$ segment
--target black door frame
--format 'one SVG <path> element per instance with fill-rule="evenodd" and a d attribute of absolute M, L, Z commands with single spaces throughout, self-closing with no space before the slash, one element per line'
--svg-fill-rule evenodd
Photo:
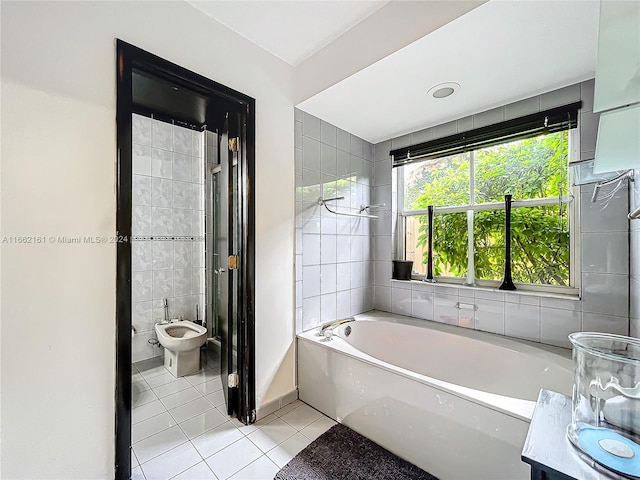
<path fill-rule="evenodd" d="M 117 139 L 117 171 L 116 178 L 117 200 L 116 227 L 119 238 L 131 239 L 132 205 L 132 114 L 141 112 L 145 108 L 135 105 L 133 88 L 133 69 L 141 71 L 160 79 L 178 84 L 184 88 L 212 99 L 239 104 L 245 110 L 246 128 L 244 165 L 242 181 L 246 187 L 242 199 L 244 207 L 240 213 L 242 229 L 239 273 L 244 297 L 241 303 L 238 325 L 238 419 L 247 424 L 255 422 L 255 348 L 254 344 L 255 278 L 255 99 L 129 44 L 117 38 L 116 42 L 117 102 L 116 117 Z M 129 480 L 131 469 L 130 453 L 131 439 L 131 245 L 129 241 L 117 242 L 116 311 L 116 373 L 115 398 L 115 478 Z"/>

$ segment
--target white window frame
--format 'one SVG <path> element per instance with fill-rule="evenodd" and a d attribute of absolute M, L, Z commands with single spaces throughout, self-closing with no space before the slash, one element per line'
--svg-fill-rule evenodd
<path fill-rule="evenodd" d="M 579 186 L 571 186 L 567 195 L 523 200 L 512 202 L 512 209 L 527 207 L 555 205 L 561 204 L 568 208 L 569 241 L 569 286 L 544 285 L 514 282 L 518 290 L 565 295 L 578 296 L 580 292 L 580 271 L 579 234 L 580 230 L 579 219 L 579 205 L 580 193 Z M 404 210 L 404 166 L 399 166 L 395 175 L 397 185 L 395 203 L 397 207 L 396 215 L 395 250 L 398 258 L 405 259 L 405 244 L 406 218 L 414 216 L 423 216 L 428 214 L 428 210 Z M 434 207 L 434 215 L 446 213 L 504 209 L 504 202 L 498 202 L 475 204 L 474 193 L 475 188 L 474 169 L 475 151 L 470 151 L 470 205 Z M 433 276 L 437 283 L 453 285 L 465 285 L 492 289 L 500 287 L 501 281 L 477 279 L 473 278 L 473 283 L 469 285 L 467 278 L 440 276 Z M 578 137 L 578 128 L 569 129 L 568 142 L 568 161 L 567 172 L 569 185 L 572 185 L 572 169 L 568 167 L 577 153 Z M 411 279 L 418 280 L 423 280 L 425 276 L 414 271 Z M 469 238 L 469 253 L 473 249 L 473 238 Z"/>

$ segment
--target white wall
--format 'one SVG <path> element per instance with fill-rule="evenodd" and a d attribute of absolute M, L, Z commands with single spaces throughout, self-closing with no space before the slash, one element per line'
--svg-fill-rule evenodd
<path fill-rule="evenodd" d="M 119 38 L 256 98 L 257 131 L 256 232 L 256 274 L 257 402 L 258 406 L 294 389 L 293 318 L 294 125 L 291 68 L 182 2 L 121 2 L 61 3 L 1 2 L 1 74 L 2 235 L 112 235 L 115 230 L 115 37 Z M 61 245 L 48 242 L 36 245 L 2 245 L 2 287 L 1 390 L 2 478 L 113 478 L 114 448 L 115 314 L 115 245 Z"/>

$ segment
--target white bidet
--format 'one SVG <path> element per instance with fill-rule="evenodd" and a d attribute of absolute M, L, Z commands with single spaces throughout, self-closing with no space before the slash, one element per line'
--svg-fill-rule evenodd
<path fill-rule="evenodd" d="M 176 377 L 184 376 L 198 371 L 200 367 L 200 353 L 199 348 L 206 342 L 207 334 L 207 329 L 188 320 L 165 324 L 156 324 L 155 328 L 158 340 L 165 349 L 164 366 Z"/>

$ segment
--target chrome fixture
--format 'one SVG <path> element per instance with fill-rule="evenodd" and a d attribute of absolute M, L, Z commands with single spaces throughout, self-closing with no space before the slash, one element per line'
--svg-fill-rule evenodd
<path fill-rule="evenodd" d="M 380 204 L 370 205 L 361 204 L 359 212 L 360 213 L 367 211 L 368 213 L 369 209 L 376 208 L 383 208 L 387 205 L 384 203 Z"/>
<path fill-rule="evenodd" d="M 349 317 L 338 320 L 330 321 L 323 324 L 319 327 L 316 332 L 316 336 L 324 336 L 330 339 L 332 333 L 332 329 L 342 324 L 350 322 L 355 321 L 355 317 Z"/>
<path fill-rule="evenodd" d="M 168 298 L 163 298 L 164 317 L 165 324 L 166 323 L 170 322 L 169 321 L 168 300 L 166 299 Z"/>
<path fill-rule="evenodd" d="M 470 310 L 477 311 L 478 309 L 477 305 L 475 304 L 459 302 L 455 304 L 454 308 L 462 310 Z"/>
<path fill-rule="evenodd" d="M 611 192 L 606 195 L 605 200 L 606 201 L 610 200 L 621 187 L 622 183 L 625 179 L 629 179 L 629 181 L 634 181 L 634 170 L 628 170 L 623 172 L 617 176 L 611 179 L 606 181 L 600 182 L 594 185 L 594 189 L 591 200 L 592 203 L 595 203 L 598 198 L 600 188 L 618 182 Z"/>
<path fill-rule="evenodd" d="M 336 215 L 355 217 L 366 218 L 378 218 L 378 216 L 359 213 L 358 214 L 354 213 L 347 213 L 339 212 L 332 210 L 328 207 L 326 202 L 340 200 L 344 199 L 344 195 L 339 197 L 336 197 L 325 199 L 321 197 L 318 198 L 318 205 L 325 207 L 327 211 Z M 363 212 L 362 208 L 360 211 Z"/>

